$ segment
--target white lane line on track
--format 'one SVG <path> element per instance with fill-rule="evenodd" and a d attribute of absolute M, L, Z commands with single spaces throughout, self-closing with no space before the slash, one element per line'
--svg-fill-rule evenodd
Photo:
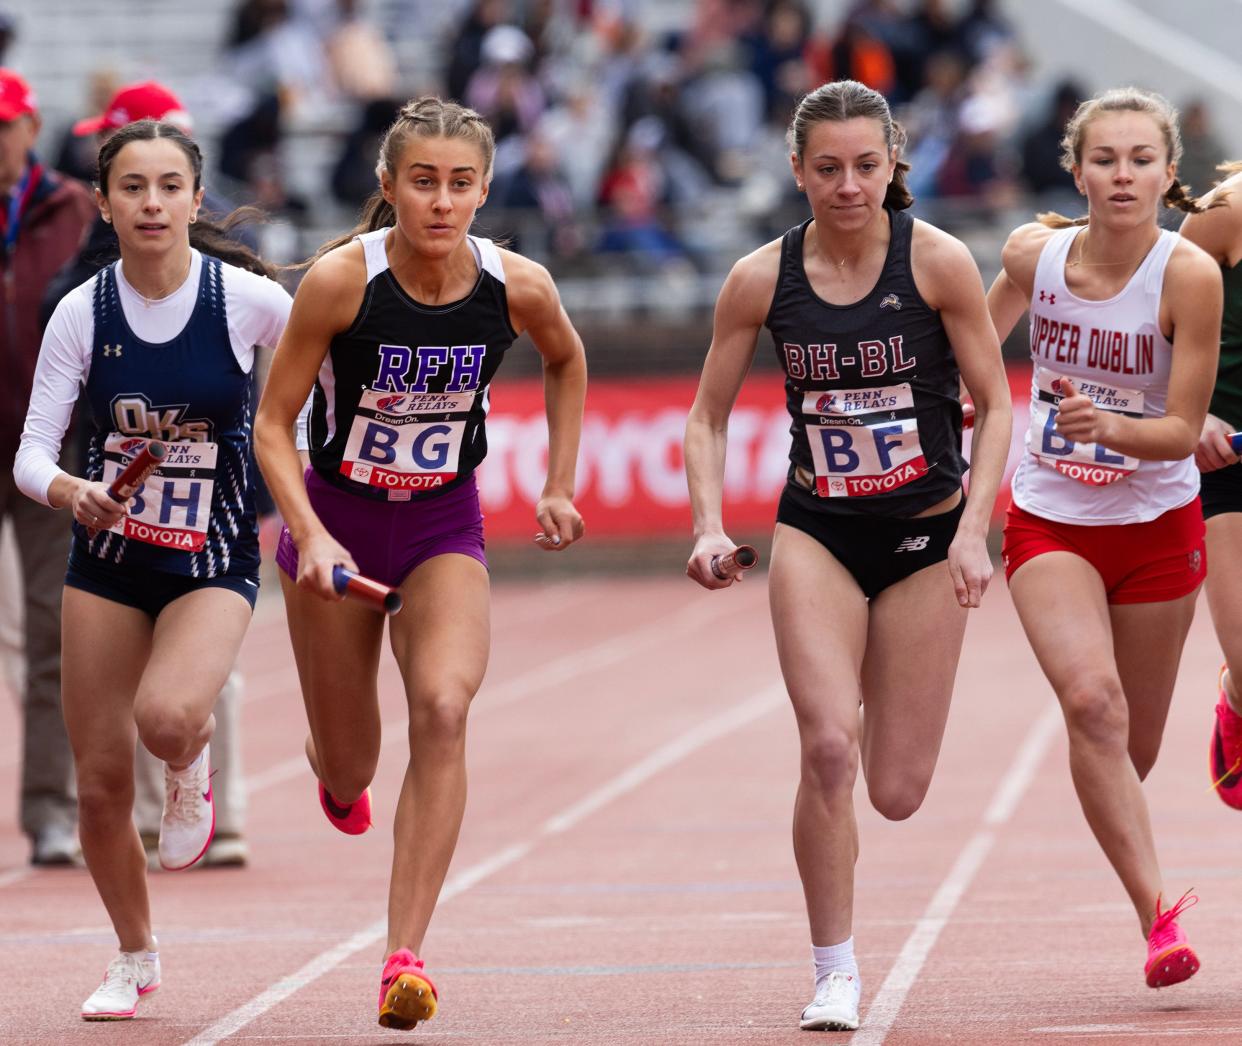
<path fill-rule="evenodd" d="M 487 714 L 549 689 L 583 674 L 625 662 L 650 646 L 676 639 L 708 624 L 738 607 L 736 603 L 723 599 L 699 600 L 687 608 L 682 608 L 631 631 L 612 636 L 591 646 L 573 651 L 491 686 L 485 684 L 471 708 L 472 722 L 481 714 Z M 247 777 L 247 789 L 251 796 L 271 787 L 302 776 L 310 777 L 310 769 L 304 755 L 300 754 Z M 406 722 L 403 718 L 382 723 L 383 746 L 407 743 Z M 286 685 L 297 685 L 295 676 Z"/>
<path fill-rule="evenodd" d="M 724 712 L 693 727 L 547 821 L 528 840 L 509 846 L 452 876 L 441 891 L 439 903 L 443 903 L 475 886 L 481 881 L 525 858 L 543 840 L 566 832 L 601 807 L 636 789 L 650 778 L 716 740 L 746 726 L 784 704 L 784 686 L 774 684 Z M 358 952 L 384 939 L 388 920 L 382 919 L 319 955 L 187 1041 L 183 1046 L 213 1046 L 257 1019 L 307 985 L 332 971 Z"/>
<path fill-rule="evenodd" d="M 995 844 L 998 829 L 1008 822 L 1031 783 L 1061 721 L 1059 706 L 1052 704 L 1045 710 L 1028 732 L 981 818 L 981 825 L 967 842 L 906 940 L 893 966 L 867 1010 L 859 1030 L 852 1035 L 849 1046 L 882 1046 L 931 951 L 957 905 Z"/>
<path fill-rule="evenodd" d="M 16 884 L 30 877 L 33 873 L 34 869 L 28 866 L 12 869 L 6 872 L 0 873 L 0 889 Z"/>

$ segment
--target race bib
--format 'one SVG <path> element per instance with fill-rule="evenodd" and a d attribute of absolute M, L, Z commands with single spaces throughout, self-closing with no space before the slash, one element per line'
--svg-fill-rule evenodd
<path fill-rule="evenodd" d="M 1097 443 L 1076 443 L 1060 435 L 1055 428 L 1061 391 L 1052 387 L 1059 377 L 1047 368 L 1037 367 L 1035 371 L 1035 395 L 1031 401 L 1028 446 L 1040 464 L 1051 467 L 1071 479 L 1092 486 L 1105 486 L 1126 478 L 1138 468 L 1139 459 L 1121 455 Z M 1143 417 L 1144 397 L 1143 392 L 1092 381 L 1072 379 L 1080 392 L 1089 397 L 1098 409 L 1138 418 Z"/>
<path fill-rule="evenodd" d="M 218 445 L 213 442 L 166 442 L 166 455 L 161 464 L 133 494 L 127 514 L 109 530 L 129 539 L 181 551 L 198 552 L 204 547 L 209 524 L 215 479 Z M 112 433 L 105 440 L 102 482 L 111 484 L 149 441 L 145 438 Z"/>
<path fill-rule="evenodd" d="M 892 491 L 924 475 L 928 469 L 919 438 L 911 385 L 904 383 L 888 387 L 805 393 L 802 408 L 815 471 L 816 493 L 824 497 L 847 497 L 872 495 Z"/>
<path fill-rule="evenodd" d="M 350 430 L 340 471 L 354 481 L 387 490 L 391 501 L 408 498 L 411 492 L 429 490 L 445 485 L 457 476 L 461 448 L 469 415 L 478 393 L 391 393 L 368 389 L 363 394 Z"/>

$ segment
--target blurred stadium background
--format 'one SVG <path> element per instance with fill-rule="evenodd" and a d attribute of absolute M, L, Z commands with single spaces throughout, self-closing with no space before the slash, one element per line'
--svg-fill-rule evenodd
<path fill-rule="evenodd" d="M 1163 93 L 1183 110 L 1183 179 L 1199 192 L 1212 183 L 1216 163 L 1242 156 L 1242 0 L 856 0 L 2 0 L 6 64 L 24 74 L 38 92 L 44 122 L 42 158 L 89 179 L 92 142 L 69 134 L 73 121 L 99 112 L 116 85 L 153 77 L 181 95 L 208 157 L 210 185 L 237 203 L 256 203 L 272 216 L 260 233 L 264 251 L 274 262 L 298 261 L 351 224 L 372 187 L 377 139 L 402 100 L 427 91 L 459 97 L 488 115 L 499 139 L 493 192 L 476 230 L 508 241 L 548 266 L 588 347 L 592 375 L 578 496 L 593 538 L 620 555 L 636 541 L 688 548 L 689 516 L 680 457 L 680 434 L 710 333 L 713 300 L 732 261 L 804 217 L 804 204 L 794 192 L 782 137 L 796 97 L 826 79 L 849 74 L 885 92 L 908 131 L 917 213 L 964 238 L 990 281 L 1006 232 L 1040 209 L 1082 210 L 1071 183 L 1055 164 L 1060 125 L 1077 100 L 1103 87 L 1131 82 Z M 492 544 L 529 538 L 546 445 L 535 354 L 517 348 L 502 372 L 490 425 L 492 452 L 482 482 Z M 783 481 L 787 435 L 778 381 L 750 381 L 734 418 L 728 467 L 726 521 L 736 537 L 770 532 L 773 504 Z M 1006 345 L 1022 427 L 1024 333 Z M 776 369 L 764 338 L 755 370 Z"/>

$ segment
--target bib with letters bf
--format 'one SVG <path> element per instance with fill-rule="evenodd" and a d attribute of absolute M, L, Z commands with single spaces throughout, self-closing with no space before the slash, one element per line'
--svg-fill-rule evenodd
<path fill-rule="evenodd" d="M 803 260 L 808 221 L 786 233 L 782 240 L 780 266 L 774 298 L 766 322 L 785 376 L 786 406 L 791 418 L 790 484 L 817 497 L 817 507 L 826 512 L 909 517 L 947 498 L 960 488 L 965 463 L 961 455 L 961 419 L 958 369 L 939 315 L 923 301 L 915 284 L 909 255 L 914 222 L 907 212 L 889 210 L 890 238 L 885 264 L 871 292 L 851 305 L 835 305 L 820 299 L 809 282 Z"/>
<path fill-rule="evenodd" d="M 117 291 L 115 264 L 97 274 L 93 299 L 95 333 L 91 365 L 85 391 L 96 430 L 89 443 L 86 477 L 110 484 L 152 438 L 165 442 L 168 450 L 159 468 L 136 490 L 125 516 L 110 530 L 96 531 L 74 524 L 75 540 L 94 556 L 112 561 L 198 577 L 255 574 L 259 559 L 250 440 L 252 399 L 250 375 L 241 369 L 232 348 L 227 321 L 221 261 L 203 255 L 197 299 L 189 321 L 175 339 L 158 345 L 140 340 L 127 324 Z"/>
<path fill-rule="evenodd" d="M 1044 244 L 1036 268 L 1030 308 L 1030 340 L 1033 369 L 1027 446 L 1012 483 L 1015 504 L 1034 515 L 1069 524 L 1106 525 L 1148 521 L 1191 500 L 1198 494 L 1198 474 L 1191 456 L 1177 461 L 1141 461 L 1103 445 L 1070 441 L 1056 431 L 1057 408 L 1062 397 L 1061 378 L 1067 378 L 1101 410 L 1137 419 L 1164 417 L 1173 347 L 1158 325 L 1164 272 L 1178 235 L 1164 231 L 1124 288 L 1109 300 L 1095 301 L 1075 297 L 1065 281 L 1065 264 L 1081 225 L 1055 231 Z"/>
<path fill-rule="evenodd" d="M 516 335 L 509 320 L 504 271 L 499 252 L 490 240 L 467 237 L 478 267 L 478 278 L 466 298 L 445 305 L 429 306 L 410 298 L 389 267 L 385 244 L 388 228 L 358 236 L 366 258 L 367 286 L 362 305 L 350 329 L 334 337 L 316 381 L 309 428 L 311 465 L 330 483 L 364 496 L 398 502 L 434 496 L 465 481 L 485 457 L 489 384 Z"/>

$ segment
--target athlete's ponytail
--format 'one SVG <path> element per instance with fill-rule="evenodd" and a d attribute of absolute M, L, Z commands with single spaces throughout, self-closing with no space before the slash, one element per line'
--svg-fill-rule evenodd
<path fill-rule="evenodd" d="M 1175 169 L 1183 154 L 1183 145 L 1178 124 L 1178 112 L 1162 95 L 1134 87 L 1111 89 L 1081 103 L 1067 124 L 1061 142 L 1060 166 L 1070 174 L 1081 165 L 1083 143 L 1087 127 L 1100 113 L 1117 112 L 1136 112 L 1148 115 L 1156 124 L 1164 138 L 1167 160 Z M 1192 197 L 1184 186 L 1175 178 L 1163 197 L 1164 205 L 1189 213 L 1200 213 L 1224 202 L 1224 197 L 1219 197 L 1205 207 L 1201 197 Z M 1055 212 L 1045 212 L 1035 215 L 1038 221 L 1052 229 L 1088 224 L 1088 217 L 1071 219 Z"/>
<path fill-rule="evenodd" d="M 408 101 L 401 109 L 395 121 L 385 133 L 380 145 L 376 171 L 377 180 L 386 170 L 391 184 L 398 176 L 398 165 L 410 137 L 462 139 L 475 143 L 481 151 L 484 184 L 490 181 L 495 147 L 493 133 L 483 117 L 473 110 L 453 102 L 429 96 Z M 349 232 L 324 244 L 311 259 L 294 268 L 305 267 L 332 250 L 351 242 L 358 235 L 394 225 L 396 220 L 395 208 L 384 198 L 382 189 L 377 189 L 363 205 L 358 224 Z"/>

